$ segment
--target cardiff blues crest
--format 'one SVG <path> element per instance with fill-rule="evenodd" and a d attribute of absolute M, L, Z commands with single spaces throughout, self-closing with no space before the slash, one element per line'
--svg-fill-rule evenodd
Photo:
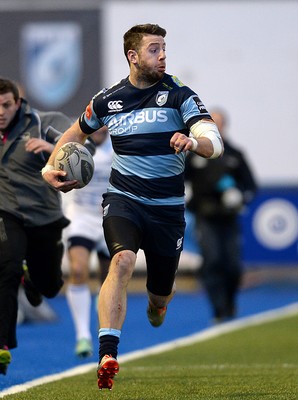
<path fill-rule="evenodd" d="M 73 22 L 39 22 L 37 23 L 29 23 L 25 25 L 21 32 L 21 51 L 22 81 L 25 85 L 28 95 L 45 107 L 53 109 L 63 105 L 74 95 L 79 86 L 82 74 L 82 34 L 80 25 Z"/>
<path fill-rule="evenodd" d="M 169 92 L 167 91 L 159 91 L 156 96 L 156 104 L 159 106 L 163 106 L 167 101 Z"/>

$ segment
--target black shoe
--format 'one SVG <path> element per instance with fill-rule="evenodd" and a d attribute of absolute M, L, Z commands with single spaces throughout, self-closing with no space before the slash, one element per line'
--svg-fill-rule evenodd
<path fill-rule="evenodd" d="M 29 272 L 27 267 L 25 263 L 23 266 L 24 274 L 22 278 L 22 283 L 27 299 L 32 306 L 35 307 L 39 306 L 42 302 L 42 296 L 39 292 L 35 287 L 30 278 Z"/>

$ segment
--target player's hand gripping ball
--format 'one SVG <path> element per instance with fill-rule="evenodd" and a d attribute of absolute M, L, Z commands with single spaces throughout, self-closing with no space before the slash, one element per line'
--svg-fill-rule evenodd
<path fill-rule="evenodd" d="M 68 142 L 61 147 L 56 154 L 55 161 L 54 165 L 55 169 L 65 171 L 67 174 L 64 180 L 78 180 L 79 184 L 78 184 L 77 188 L 82 188 L 88 184 L 92 178 L 94 171 L 94 161 L 92 156 L 88 149 L 83 145 L 79 143 L 75 142 Z"/>

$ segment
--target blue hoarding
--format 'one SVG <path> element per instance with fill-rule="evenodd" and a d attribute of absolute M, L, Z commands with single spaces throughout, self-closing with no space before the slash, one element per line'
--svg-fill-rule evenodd
<path fill-rule="evenodd" d="M 243 231 L 243 260 L 248 263 L 261 264 L 298 264 L 298 187 L 282 187 L 266 187 L 260 188 L 258 194 L 254 200 L 241 216 L 241 220 Z"/>

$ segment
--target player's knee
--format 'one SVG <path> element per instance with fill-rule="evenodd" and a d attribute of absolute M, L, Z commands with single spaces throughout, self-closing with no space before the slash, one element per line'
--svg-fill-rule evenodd
<path fill-rule="evenodd" d="M 122 276 L 131 277 L 132 274 L 135 266 L 136 260 L 136 254 L 133 252 L 129 250 L 123 250 L 118 253 L 113 257 L 113 261 L 112 265 L 114 266 L 113 271 L 115 273 L 119 274 L 119 276 Z"/>

